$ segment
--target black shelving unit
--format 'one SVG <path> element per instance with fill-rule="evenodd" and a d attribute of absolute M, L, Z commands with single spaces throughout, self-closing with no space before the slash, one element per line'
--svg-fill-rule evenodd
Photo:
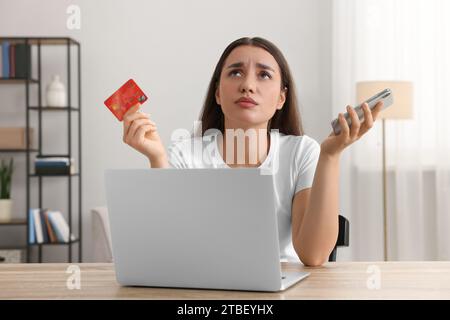
<path fill-rule="evenodd" d="M 0 153 L 21 153 L 26 155 L 26 219 L 17 219 L 4 223 L 0 223 L 0 226 L 26 226 L 26 245 L 18 245 L 13 248 L 26 250 L 26 261 L 31 263 L 31 250 L 37 247 L 38 253 L 38 262 L 42 262 L 42 252 L 44 246 L 68 246 L 68 263 L 73 262 L 72 255 L 73 245 L 78 244 L 78 262 L 82 262 L 82 168 L 81 153 L 82 149 L 81 138 L 81 49 L 79 41 L 66 37 L 0 37 L 0 42 L 7 41 L 11 43 L 22 43 L 30 46 L 30 61 L 37 61 L 37 75 L 29 74 L 24 78 L 0 78 L 0 84 L 19 84 L 25 87 L 26 108 L 25 117 L 27 134 L 30 128 L 30 112 L 37 112 L 38 120 L 38 148 L 31 148 L 26 133 L 26 149 L 22 150 L 12 149 L 0 150 Z M 62 178 L 67 179 L 68 205 L 67 215 L 69 228 L 69 243 L 54 243 L 30 244 L 28 219 L 31 201 L 30 186 L 32 179 L 38 179 L 38 208 L 44 208 L 42 192 L 43 188 L 43 183 L 44 178 Z M 66 46 L 67 84 L 67 107 L 48 107 L 42 105 L 42 78 L 41 69 L 42 61 L 41 50 L 42 46 Z M 31 172 L 30 167 L 30 160 L 32 156 L 39 157 L 55 156 L 72 158 L 73 153 L 72 136 L 72 115 L 77 113 L 78 155 L 77 160 L 78 170 L 76 174 L 56 175 L 38 175 Z M 42 154 L 42 120 L 44 113 L 65 112 L 67 116 L 68 133 L 67 140 L 68 153 L 57 155 Z M 78 180 L 78 233 L 74 240 L 70 239 L 73 232 L 72 205 L 72 184 L 73 180 Z M 74 97 L 72 87 L 72 58 L 71 49 L 76 46 L 76 65 L 78 106 L 73 106 L 72 101 Z M 30 104 L 30 90 L 37 90 L 37 104 Z M 36 47 L 36 56 L 34 60 L 32 46 Z M 11 246 L 5 247 L 1 249 L 11 249 Z M 31 70 L 28 65 L 26 70 Z"/>

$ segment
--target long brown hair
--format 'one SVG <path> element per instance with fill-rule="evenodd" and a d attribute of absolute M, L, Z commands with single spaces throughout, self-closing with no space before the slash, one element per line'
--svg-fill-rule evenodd
<path fill-rule="evenodd" d="M 216 66 L 210 82 L 200 117 L 202 128 L 202 136 L 209 129 L 219 129 L 224 135 L 224 115 L 221 108 L 217 103 L 215 97 L 216 90 L 219 84 L 221 72 L 226 59 L 233 49 L 239 46 L 248 45 L 262 48 L 271 54 L 277 62 L 279 66 L 281 74 L 281 89 L 287 90 L 286 95 L 286 100 L 282 109 L 277 110 L 269 121 L 268 128 L 269 133 L 273 129 L 278 129 L 280 133 L 299 136 L 304 134 L 302 123 L 298 109 L 298 105 L 294 82 L 287 62 L 279 49 L 274 44 L 269 41 L 259 37 L 245 37 L 234 41 L 229 45 L 222 54 Z"/>

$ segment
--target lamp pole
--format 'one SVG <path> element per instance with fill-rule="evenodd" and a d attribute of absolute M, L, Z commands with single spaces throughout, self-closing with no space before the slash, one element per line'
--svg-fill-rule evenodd
<path fill-rule="evenodd" d="M 388 241 L 387 216 L 387 194 L 386 159 L 386 149 L 385 126 L 385 120 L 383 117 L 382 122 L 382 154 L 383 176 L 383 182 L 382 180 L 383 188 L 383 218 L 384 240 L 384 261 L 388 261 L 388 244 L 387 239 Z"/>

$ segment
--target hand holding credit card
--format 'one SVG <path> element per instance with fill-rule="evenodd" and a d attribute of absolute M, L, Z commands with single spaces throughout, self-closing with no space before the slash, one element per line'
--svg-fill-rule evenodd
<path fill-rule="evenodd" d="M 139 103 L 141 104 L 145 102 L 148 98 L 135 82 L 133 79 L 130 79 L 124 84 L 115 92 L 107 99 L 104 102 L 104 103 L 116 117 L 121 122 L 125 113 L 133 106 Z"/>
<path fill-rule="evenodd" d="M 156 123 L 150 119 L 150 114 L 141 112 L 140 108 L 140 104 L 144 103 L 148 98 L 135 82 L 133 79 L 130 79 L 108 98 L 103 102 L 108 108 L 123 125 L 123 142 L 133 148 L 147 157 L 151 163 L 151 167 L 168 167 L 167 155 L 163 144 L 157 131 Z"/>

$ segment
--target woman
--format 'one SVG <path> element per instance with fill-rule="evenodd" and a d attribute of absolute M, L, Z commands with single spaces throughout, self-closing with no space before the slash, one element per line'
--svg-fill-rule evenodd
<path fill-rule="evenodd" d="M 219 168 L 252 167 L 269 168 L 274 176 L 275 199 L 278 222 L 281 260 L 296 261 L 301 260 L 306 266 L 318 266 L 326 262 L 335 245 L 338 233 L 339 159 L 343 150 L 362 136 L 371 128 L 382 107 L 380 102 L 371 112 L 366 103 L 363 108 L 365 121 L 361 124 L 353 107 L 346 106 L 353 122 L 350 130 L 342 113 L 339 114 L 339 122 L 343 129 L 337 137 L 333 132 L 319 145 L 316 141 L 304 134 L 298 109 L 294 83 L 287 62 L 275 45 L 262 38 L 241 38 L 230 44 L 223 53 L 214 71 L 201 114 L 201 136 L 177 141 L 166 151 L 159 137 L 155 123 L 145 114 L 139 111 L 139 105 L 134 106 L 124 117 L 123 141 L 149 158 L 152 168 Z M 191 145 L 196 143 L 209 152 L 192 153 Z M 256 134 L 241 134 L 251 132 Z"/>

